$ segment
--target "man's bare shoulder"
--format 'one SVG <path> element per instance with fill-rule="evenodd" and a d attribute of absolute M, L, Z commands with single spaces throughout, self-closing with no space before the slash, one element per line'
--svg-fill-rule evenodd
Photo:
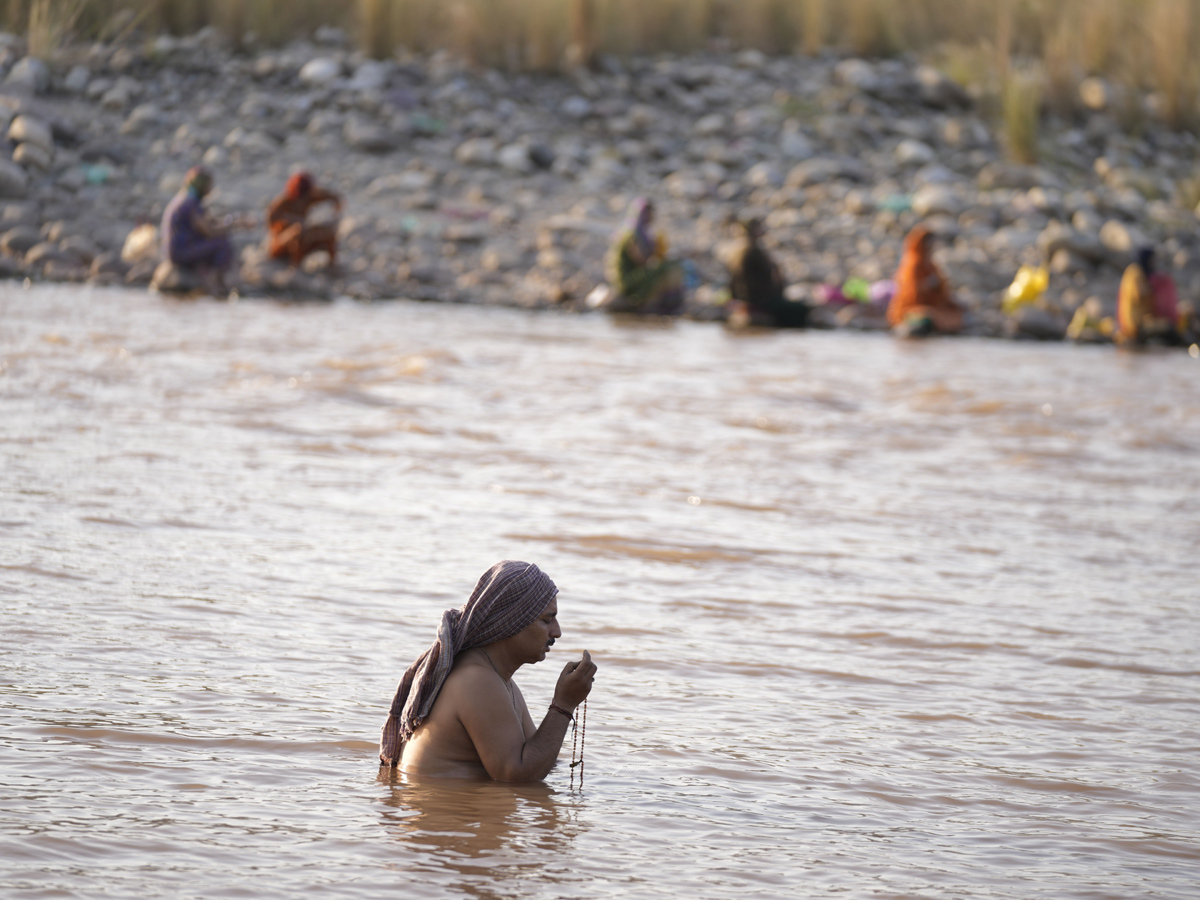
<path fill-rule="evenodd" d="M 498 690 L 503 690 L 503 683 L 488 662 L 475 654 L 468 654 L 457 659 L 439 694 L 439 701 L 443 698 L 452 699 L 455 703 L 468 702 L 479 697 L 481 693 L 486 696 Z"/>

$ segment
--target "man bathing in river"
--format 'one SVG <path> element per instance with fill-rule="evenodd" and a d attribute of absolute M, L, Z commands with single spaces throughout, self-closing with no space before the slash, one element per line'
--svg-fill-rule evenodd
<path fill-rule="evenodd" d="M 483 574 L 465 606 L 444 612 L 436 642 L 404 672 L 382 732 L 379 762 L 411 774 L 491 778 L 498 781 L 521 782 L 542 780 L 553 767 L 576 707 L 589 695 L 597 667 L 585 650 L 580 661 L 568 662 L 559 677 L 551 703 L 539 726 L 535 726 L 519 687 L 511 680 L 519 666 L 542 661 L 561 632 L 557 620 L 557 587 L 536 565 L 505 559 Z"/>

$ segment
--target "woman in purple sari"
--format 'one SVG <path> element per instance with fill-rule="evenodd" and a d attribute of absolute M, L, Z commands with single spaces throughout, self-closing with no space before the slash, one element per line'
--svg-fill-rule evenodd
<path fill-rule="evenodd" d="M 205 167 L 195 166 L 187 173 L 183 187 L 169 203 L 164 212 L 161 226 L 163 258 L 183 270 L 195 272 L 203 279 L 212 278 L 219 293 L 226 293 L 225 273 L 233 262 L 234 250 L 226 229 L 210 216 L 204 208 L 203 199 L 212 189 L 212 175 Z"/>

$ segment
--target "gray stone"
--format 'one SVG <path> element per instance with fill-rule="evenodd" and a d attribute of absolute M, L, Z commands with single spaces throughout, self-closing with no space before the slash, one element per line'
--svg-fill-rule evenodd
<path fill-rule="evenodd" d="M 1045 173 L 1037 167 L 1004 162 L 994 162 L 985 166 L 980 172 L 979 183 L 984 190 L 1005 189 L 1026 190 L 1049 183 Z"/>
<path fill-rule="evenodd" d="M 454 151 L 454 159 L 462 165 L 487 166 L 495 164 L 497 151 L 495 142 L 488 138 L 469 138 L 461 143 Z"/>
<path fill-rule="evenodd" d="M 64 254 L 85 264 L 90 265 L 100 252 L 96 244 L 90 239 L 82 235 L 74 235 L 63 238 L 59 243 L 59 250 Z"/>
<path fill-rule="evenodd" d="M 66 92 L 73 94 L 84 94 L 91 79 L 91 73 L 87 66 L 81 65 L 75 65 L 69 71 L 63 82 L 63 87 Z"/>
<path fill-rule="evenodd" d="M 394 68 L 393 64 L 377 60 L 367 60 L 360 64 L 355 70 L 346 87 L 352 90 L 363 92 L 379 91 L 385 87 Z"/>
<path fill-rule="evenodd" d="M 555 151 L 549 145 L 539 142 L 534 142 L 529 146 L 528 151 L 529 158 L 537 168 L 547 170 L 553 167 L 556 157 Z"/>
<path fill-rule="evenodd" d="M 1127 256 L 1131 257 L 1137 250 L 1150 244 L 1149 240 L 1139 229 L 1116 220 L 1108 220 L 1099 231 L 1099 240 L 1105 248 L 1117 257 Z"/>
<path fill-rule="evenodd" d="M 524 144 L 514 143 L 501 148 L 497 154 L 496 159 L 500 166 L 506 170 L 521 174 L 527 174 L 533 170 L 533 162 L 530 156 L 528 147 Z"/>
<path fill-rule="evenodd" d="M 879 78 L 873 66 L 865 60 L 852 58 L 841 61 L 834 67 L 834 78 L 838 83 L 859 91 L 869 92 L 875 90 L 879 84 Z"/>
<path fill-rule="evenodd" d="M 36 57 L 26 56 L 15 64 L 4 80 L 6 84 L 13 87 L 24 88 L 35 94 L 42 94 L 48 90 L 50 83 L 50 71 L 46 64 Z"/>
<path fill-rule="evenodd" d="M 275 138 L 263 131 L 248 131 L 240 126 L 235 126 L 227 135 L 223 142 L 224 146 L 230 150 L 234 150 L 251 155 L 264 156 L 274 154 L 279 149 L 279 142 Z"/>
<path fill-rule="evenodd" d="M 134 135 L 143 133 L 147 128 L 155 127 L 162 124 L 162 114 L 158 107 L 151 103 L 144 103 L 135 107 L 121 125 L 120 134 Z"/>
<path fill-rule="evenodd" d="M 203 286 L 196 272 L 190 271 L 177 266 L 169 261 L 164 260 L 155 267 L 150 282 L 151 289 L 162 293 L 187 294 L 203 291 Z"/>
<path fill-rule="evenodd" d="M 779 144 L 780 153 L 787 159 L 795 161 L 803 161 L 813 157 L 815 150 L 811 140 L 803 132 L 799 123 L 794 120 L 786 120 L 783 126 Z"/>
<path fill-rule="evenodd" d="M 348 146 L 361 151 L 378 154 L 388 153 L 396 149 L 398 143 L 396 137 L 386 129 L 366 119 L 352 117 L 346 123 L 343 129 L 343 138 Z"/>
<path fill-rule="evenodd" d="M 930 184 L 921 188 L 913 195 L 912 204 L 913 211 L 920 217 L 926 217 L 938 214 L 957 216 L 964 211 L 966 204 L 956 191 L 947 186 L 938 184 Z"/>
<path fill-rule="evenodd" d="M 583 97 L 577 95 L 569 97 L 561 104 L 560 108 L 561 112 L 569 118 L 577 120 L 581 120 L 591 115 L 593 107 L 590 101 Z"/>
<path fill-rule="evenodd" d="M 41 242 L 40 232 L 35 228 L 28 226 L 18 226 L 0 234 L 0 248 L 6 255 L 23 257 L 31 248 Z"/>
<path fill-rule="evenodd" d="M 1017 334 L 1031 337 L 1038 340 L 1061 341 L 1065 337 L 1067 324 L 1064 318 L 1048 311 L 1032 305 L 1027 305 L 1020 308 L 1012 318 Z"/>
<path fill-rule="evenodd" d="M 0 159 L 0 198 L 7 199 L 20 199 L 24 197 L 28 189 L 29 180 L 27 174 L 21 166 L 10 160 Z"/>
<path fill-rule="evenodd" d="M 40 119 L 28 114 L 22 114 L 15 117 L 9 127 L 7 135 L 8 139 L 16 143 L 31 143 L 49 152 L 53 151 L 55 146 L 52 129 L 50 125 Z"/>
<path fill-rule="evenodd" d="M 1068 247 L 1063 246 L 1055 250 L 1050 260 L 1050 270 L 1055 273 L 1064 274 L 1073 274 L 1077 272 L 1090 272 L 1093 268 L 1092 260 Z"/>
<path fill-rule="evenodd" d="M 42 241 L 30 248 L 25 254 L 24 261 L 27 266 L 34 266 L 51 261 L 65 262 L 69 259 L 61 252 L 56 244 L 50 241 Z"/>
<path fill-rule="evenodd" d="M 940 109 L 946 109 L 954 107 L 966 107 L 970 105 L 970 98 L 965 90 L 940 71 L 928 65 L 917 66 L 914 73 L 920 99 L 926 105 Z"/>
<path fill-rule="evenodd" d="M 1089 77 L 1080 82 L 1079 93 L 1080 100 L 1086 108 L 1097 112 L 1101 112 L 1108 108 L 1111 97 L 1111 89 L 1106 81 L 1097 77 Z"/>
<path fill-rule="evenodd" d="M 1053 221 L 1039 236 L 1038 245 L 1046 259 L 1052 259 L 1062 249 L 1073 255 L 1087 260 L 1093 264 L 1102 262 L 1109 253 L 1096 235 L 1079 231 Z"/>
<path fill-rule="evenodd" d="M 900 165 L 909 166 L 923 166 L 932 163 L 937 157 L 935 151 L 927 144 L 917 140 L 907 139 L 900 142 L 896 148 L 894 154 L 896 160 Z"/>
<path fill-rule="evenodd" d="M 126 76 L 122 76 L 104 93 L 100 103 L 104 108 L 115 111 L 127 108 L 142 91 L 142 86 L 135 80 Z"/>
<path fill-rule="evenodd" d="M 728 119 L 723 114 L 715 113 L 699 118 L 693 126 L 693 133 L 699 137 L 712 137 L 725 134 L 729 127 Z"/>
<path fill-rule="evenodd" d="M 21 143 L 13 152 L 13 161 L 27 170 L 35 169 L 40 172 L 45 172 L 49 170 L 52 164 L 52 155 L 42 147 L 32 143 Z"/>
<path fill-rule="evenodd" d="M 849 158 L 819 157 L 798 164 L 789 172 L 785 183 L 788 187 L 801 188 L 824 182 L 844 180 L 859 182 L 869 181 L 871 173 L 862 163 Z"/>
<path fill-rule="evenodd" d="M 298 77 L 300 81 L 307 85 L 317 87 L 328 86 L 342 76 L 342 65 L 338 60 L 328 57 L 319 57 L 309 61 L 300 69 Z"/>
<path fill-rule="evenodd" d="M 748 169 L 744 177 L 745 183 L 753 187 L 781 187 L 784 181 L 782 174 L 773 162 L 765 161 L 756 164 Z"/>
<path fill-rule="evenodd" d="M 124 241 L 120 255 L 121 260 L 130 265 L 148 261 L 157 262 L 159 255 L 158 227 L 150 224 L 142 224 L 131 230 Z"/>
<path fill-rule="evenodd" d="M 129 266 L 121 260 L 118 253 L 110 251 L 98 255 L 93 259 L 89 273 L 94 277 L 111 276 L 123 279 L 129 270 Z"/>

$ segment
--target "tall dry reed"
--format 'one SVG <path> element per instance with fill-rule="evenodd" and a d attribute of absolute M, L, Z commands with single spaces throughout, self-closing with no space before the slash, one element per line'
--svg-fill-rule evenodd
<path fill-rule="evenodd" d="M 78 21 L 87 0 L 32 0 L 28 13 L 26 41 L 30 55 L 43 59 L 49 59 L 63 43 Z"/>
<path fill-rule="evenodd" d="M 63 38 L 47 21 L 62 21 L 61 11 L 78 4 L 77 30 L 94 33 L 119 10 L 133 10 L 146 28 L 183 32 L 214 24 L 236 39 L 251 32 L 271 43 L 305 35 L 321 24 L 337 24 L 358 35 L 361 48 L 371 56 L 386 56 L 401 46 L 421 53 L 447 47 L 478 65 L 520 69 L 551 69 L 593 60 L 596 55 L 691 51 L 713 45 L 759 48 L 769 53 L 838 51 L 874 55 L 905 52 L 949 58 L 962 47 L 962 60 L 979 48 L 990 49 L 994 60 L 985 79 L 997 86 L 1010 83 L 1010 68 L 1040 66 L 1043 95 L 1055 110 L 1068 115 L 1075 108 L 1079 78 L 1100 74 L 1135 96 L 1138 90 L 1154 88 L 1164 120 L 1179 128 L 1200 122 L 1200 66 L 1191 60 L 1200 39 L 1200 0 L 727 0 L 316 0 L 0 0 L 0 13 L 9 29 L 27 33 L 40 45 Z M 1118 113 L 1128 121 L 1142 114 L 1135 104 Z M 1004 88 L 994 87 L 998 104 Z"/>

